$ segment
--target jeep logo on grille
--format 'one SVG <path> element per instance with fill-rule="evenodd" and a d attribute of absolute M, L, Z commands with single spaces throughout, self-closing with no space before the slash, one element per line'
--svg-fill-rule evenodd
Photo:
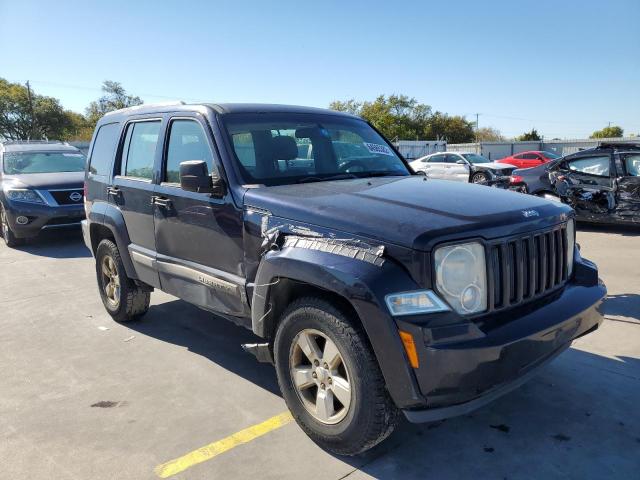
<path fill-rule="evenodd" d="M 69 195 L 69 199 L 74 202 L 78 202 L 82 200 L 83 197 L 81 193 L 77 192 L 73 192 Z"/>
<path fill-rule="evenodd" d="M 538 217 L 539 216 L 539 212 L 535 210 L 531 209 L 527 209 L 529 210 L 522 210 L 522 215 L 526 218 L 534 217 Z"/>

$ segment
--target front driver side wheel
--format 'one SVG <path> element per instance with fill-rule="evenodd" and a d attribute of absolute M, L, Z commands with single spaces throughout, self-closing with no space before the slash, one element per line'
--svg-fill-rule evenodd
<path fill-rule="evenodd" d="M 355 455 L 371 448 L 387 437 L 393 430 L 398 420 L 398 410 L 390 398 L 377 362 L 365 336 L 357 322 L 329 301 L 320 298 L 308 297 L 293 302 L 283 314 L 276 332 L 274 347 L 275 364 L 280 388 L 286 403 L 300 427 L 320 446 L 331 452 L 342 455 Z"/>
<path fill-rule="evenodd" d="M 150 291 L 141 286 L 137 285 L 134 281 L 127 277 L 122 260 L 117 247 L 113 241 L 106 239 L 100 242 L 96 251 L 96 270 L 97 280 L 102 301 L 109 314 L 118 322 L 126 322 L 138 319 L 148 311 L 150 300 Z"/>
<path fill-rule="evenodd" d="M 484 185 L 488 184 L 488 177 L 485 173 L 479 172 L 477 173 L 476 173 L 472 176 L 471 183 Z"/>
<path fill-rule="evenodd" d="M 4 207 L 0 203 L 0 224 L 2 236 L 6 245 L 11 248 L 13 248 L 21 245 L 24 243 L 24 239 L 16 237 L 16 236 L 11 229 L 8 220 Z"/>

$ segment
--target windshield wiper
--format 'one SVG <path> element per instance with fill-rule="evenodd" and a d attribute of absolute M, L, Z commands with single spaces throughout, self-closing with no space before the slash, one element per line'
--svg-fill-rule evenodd
<path fill-rule="evenodd" d="M 371 172 L 365 172 L 363 176 L 364 177 L 378 177 L 397 176 L 407 176 L 405 175 L 397 172 L 387 171 L 375 171 Z"/>
<path fill-rule="evenodd" d="M 303 178 L 296 181 L 296 183 L 306 183 L 326 181 L 335 180 L 348 179 L 361 178 L 356 175 L 351 173 L 345 173 L 326 177 L 314 177 L 312 176 Z"/>

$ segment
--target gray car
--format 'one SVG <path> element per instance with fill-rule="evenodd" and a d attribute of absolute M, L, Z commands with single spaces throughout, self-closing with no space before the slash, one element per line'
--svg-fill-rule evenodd
<path fill-rule="evenodd" d="M 85 158 L 81 151 L 74 147 L 60 142 L 22 141 L 0 143 L 0 221 L 4 242 L 10 247 L 18 246 L 27 238 L 37 236 L 42 230 L 80 225 L 80 221 L 85 217 L 83 205 L 83 189 Z"/>

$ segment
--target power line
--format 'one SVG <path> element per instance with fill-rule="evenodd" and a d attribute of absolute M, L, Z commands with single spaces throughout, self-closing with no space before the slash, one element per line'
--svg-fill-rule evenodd
<path fill-rule="evenodd" d="M 83 85 L 76 85 L 54 82 L 38 80 L 34 80 L 30 82 L 43 85 L 65 88 L 85 90 L 92 91 L 97 91 L 101 92 L 103 88 L 85 86 Z M 169 100 L 174 100 L 178 98 L 178 96 L 173 96 L 159 95 L 150 93 L 140 92 L 129 92 L 132 94 L 138 96 L 148 97 Z M 202 99 L 189 98 L 185 97 L 179 97 L 182 99 L 187 101 L 198 102 L 202 102 Z"/>

